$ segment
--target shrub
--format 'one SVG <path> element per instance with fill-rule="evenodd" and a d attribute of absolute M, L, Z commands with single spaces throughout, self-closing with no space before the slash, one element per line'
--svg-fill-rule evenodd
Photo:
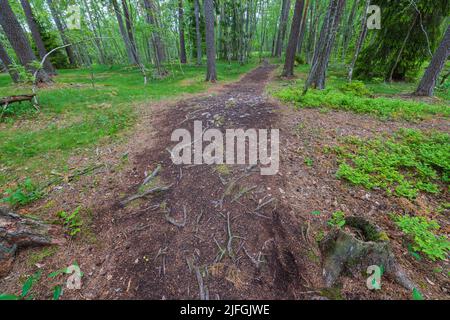
<path fill-rule="evenodd" d="M 433 233 L 441 228 L 436 221 L 428 219 L 424 217 L 412 217 L 408 215 L 401 216 L 399 215 L 392 215 L 393 219 L 402 232 L 411 237 L 414 242 L 413 247 L 414 250 L 419 251 L 427 255 L 431 260 L 435 261 L 438 259 L 445 260 L 450 249 L 450 243 L 445 236 L 439 236 Z"/>
<path fill-rule="evenodd" d="M 12 189 L 7 189 L 6 191 L 7 197 L 3 198 L 0 202 L 7 203 L 14 207 L 19 206 L 23 206 L 28 204 L 39 199 L 43 197 L 43 193 L 39 187 L 33 183 L 31 179 L 27 178 L 23 183 L 18 184 L 16 188 Z"/>

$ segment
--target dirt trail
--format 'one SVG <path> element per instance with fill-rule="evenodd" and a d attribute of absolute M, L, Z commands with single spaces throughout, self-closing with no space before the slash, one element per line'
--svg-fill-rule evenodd
<path fill-rule="evenodd" d="M 156 126 L 158 144 L 137 156 L 134 164 L 137 174 L 135 186 L 128 191 L 128 195 L 135 194 L 145 177 L 144 172 L 150 173 L 159 163 L 162 167 L 158 185 L 174 185 L 168 192 L 135 202 L 123 208 L 117 203 L 112 209 L 119 240 L 106 262 L 109 270 L 113 273 L 111 286 L 116 290 L 105 293 L 107 298 L 167 299 L 197 299 L 203 297 L 214 299 L 295 299 L 304 290 L 301 279 L 302 269 L 299 227 L 291 217 L 289 211 L 281 205 L 281 176 L 261 176 L 257 167 L 251 170 L 246 166 L 174 166 L 166 149 L 175 145 L 170 140 L 171 132 L 178 128 L 186 128 L 192 132 L 194 120 L 201 120 L 205 126 L 212 126 L 224 130 L 228 128 L 243 128 L 270 129 L 277 120 L 276 105 L 269 102 L 263 94 L 265 86 L 274 67 L 265 65 L 249 73 L 238 82 L 226 87 L 223 93 L 213 96 L 191 99 L 178 104 L 158 120 Z M 187 217 L 185 227 L 178 227 L 168 221 L 166 215 L 178 221 L 183 221 L 184 209 Z M 266 202 L 270 203 L 255 211 L 258 206 Z"/>

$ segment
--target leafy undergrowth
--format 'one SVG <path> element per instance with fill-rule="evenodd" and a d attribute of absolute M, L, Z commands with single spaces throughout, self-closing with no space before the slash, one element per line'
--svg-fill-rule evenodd
<path fill-rule="evenodd" d="M 207 89 L 209 85 L 204 81 L 205 67 L 190 65 L 180 67 L 168 65 L 170 75 L 163 79 L 153 79 L 144 87 L 142 75 L 136 68 L 119 66 L 110 67 L 104 66 L 96 66 L 92 69 L 59 70 L 53 86 L 39 90 L 39 99 L 41 110 L 38 114 L 30 103 L 13 104 L 3 113 L 0 125 L 0 189 L 14 180 L 23 180 L 28 177 L 43 179 L 35 175 L 45 175 L 53 170 L 60 171 L 66 170 L 66 163 L 68 158 L 93 146 L 116 138 L 134 124 L 138 115 L 135 107 L 137 103 L 161 100 L 183 94 L 197 93 Z M 252 62 L 242 67 L 237 63 L 218 62 L 219 81 L 233 81 L 256 65 Z M 31 87 L 24 85 L 13 85 L 7 74 L 0 74 L 0 97 L 31 92 Z M 94 75 L 92 81 L 91 71 Z"/>
<path fill-rule="evenodd" d="M 406 129 L 401 129 L 390 138 L 379 137 L 366 141 L 356 138 L 347 138 L 343 147 L 335 148 L 341 162 L 337 172 L 337 176 L 354 184 L 363 186 L 369 189 L 383 189 L 392 194 L 410 199 L 416 198 L 421 191 L 433 194 L 441 193 L 447 188 L 450 181 L 450 134 L 440 132 L 426 133 L 418 130 Z"/>
<path fill-rule="evenodd" d="M 370 92 L 365 86 L 358 82 L 355 82 L 350 85 L 346 84 L 338 88 L 331 87 L 324 90 L 310 90 L 303 96 L 303 87 L 297 85 L 286 88 L 274 94 L 275 96 L 284 102 L 292 103 L 298 108 L 326 108 L 338 110 L 349 111 L 356 113 L 369 114 L 373 115 L 382 119 L 398 119 L 410 121 L 414 121 L 426 119 L 435 116 L 450 117 L 450 109 L 448 105 L 432 104 L 385 97 L 372 97 Z"/>
<path fill-rule="evenodd" d="M 425 254 L 429 258 L 434 261 L 438 260 L 446 260 L 450 248 L 450 243 L 445 236 L 440 236 L 435 234 L 440 228 L 438 222 L 429 219 L 425 217 L 413 217 L 406 215 L 402 216 L 398 215 L 392 215 L 393 219 L 402 232 L 409 236 L 414 243 L 413 248 L 415 251 L 419 251 Z"/>

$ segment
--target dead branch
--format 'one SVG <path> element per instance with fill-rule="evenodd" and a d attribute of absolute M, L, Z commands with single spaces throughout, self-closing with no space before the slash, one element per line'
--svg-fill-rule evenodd
<path fill-rule="evenodd" d="M 129 203 L 138 199 L 143 198 L 150 195 L 157 193 L 168 191 L 173 185 L 169 185 L 171 186 L 163 187 L 156 187 L 148 190 L 141 194 L 134 195 L 125 200 L 120 203 L 122 206 L 126 206 Z"/>
<path fill-rule="evenodd" d="M 162 167 L 160 166 L 162 165 L 158 165 L 156 169 L 148 176 L 146 177 L 142 184 L 142 186 L 144 186 L 153 180 L 159 173 Z"/>

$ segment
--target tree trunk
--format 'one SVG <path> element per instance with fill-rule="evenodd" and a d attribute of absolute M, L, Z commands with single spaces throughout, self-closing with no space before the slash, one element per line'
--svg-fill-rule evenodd
<path fill-rule="evenodd" d="M 13 63 L 7 52 L 3 46 L 1 42 L 0 43 L 0 59 L 3 63 L 6 69 L 10 75 L 14 83 L 20 82 L 19 81 L 19 76 L 17 72 L 13 69 L 12 70 L 11 65 L 13 65 Z"/>
<path fill-rule="evenodd" d="M 343 44 L 342 51 L 343 49 L 342 55 L 344 62 L 347 54 L 347 49 L 353 34 L 353 22 L 355 18 L 357 10 L 359 3 L 360 0 L 354 0 L 354 2 L 349 16 L 347 22 L 343 36 Z M 368 16 L 366 15 L 368 14 L 363 12 L 363 15 Z"/>
<path fill-rule="evenodd" d="M 434 55 L 428 67 L 425 72 L 417 89 L 414 95 L 421 96 L 432 96 L 440 73 L 444 66 L 446 61 L 450 54 L 450 26 L 449 26 L 440 45 Z"/>
<path fill-rule="evenodd" d="M 136 62 L 136 64 L 140 65 L 140 60 L 138 51 L 136 43 L 134 37 L 132 22 L 130 16 L 127 2 L 126 0 L 122 0 L 122 4 L 124 15 L 126 28 L 132 52 L 134 59 Z"/>
<path fill-rule="evenodd" d="M 206 36 L 207 60 L 207 66 L 206 81 L 214 82 L 217 80 L 216 61 L 215 43 L 214 18 L 214 0 L 205 0 L 204 3 L 205 16 Z"/>
<path fill-rule="evenodd" d="M 180 61 L 183 65 L 187 63 L 186 48 L 185 42 L 184 25 L 184 17 L 183 0 L 179 0 L 178 3 L 178 10 L 179 30 L 180 51 Z"/>
<path fill-rule="evenodd" d="M 136 62 L 134 58 L 126 29 L 124 25 L 122 16 L 122 12 L 117 2 L 117 0 L 111 0 L 111 3 L 113 7 L 119 27 L 120 32 L 124 43 L 128 58 L 129 62 L 132 64 L 136 64 Z"/>
<path fill-rule="evenodd" d="M 63 25 L 59 16 L 59 12 L 56 9 L 54 5 L 53 0 L 47 0 L 47 3 L 50 9 L 53 19 L 54 20 L 61 37 L 64 46 L 65 45 L 66 45 L 65 49 L 71 66 L 75 66 L 77 65 L 77 61 L 72 47 L 65 33 L 65 29 Z"/>
<path fill-rule="evenodd" d="M 64 243 L 64 239 L 58 239 L 57 235 L 61 233 L 58 227 L 44 223 L 44 222 L 26 217 L 21 215 L 17 215 L 6 208 L 0 207 L 0 277 L 6 276 L 9 272 L 16 252 L 19 249 L 29 247 L 53 245 L 58 245 Z"/>
<path fill-rule="evenodd" d="M 345 6 L 345 0 L 331 0 L 321 32 L 318 44 L 317 44 L 310 73 L 306 82 L 304 92 L 306 92 L 311 85 L 315 88 L 322 90 L 325 89 L 326 71 L 330 59 L 331 51 L 335 41 L 337 29 Z"/>
<path fill-rule="evenodd" d="M 297 46 L 299 40 L 299 36 L 304 6 L 305 3 L 304 0 L 296 0 L 293 19 L 292 23 L 290 36 L 287 48 L 284 69 L 282 75 L 286 77 L 294 76 L 294 71 L 295 57 Z"/>
<path fill-rule="evenodd" d="M 158 64 L 160 64 L 166 60 L 166 57 L 164 45 L 159 34 L 158 27 L 159 29 L 158 23 L 156 18 L 156 14 L 157 10 L 152 0 L 143 0 L 147 15 L 146 19 L 148 24 L 152 26 L 152 41 L 155 52 L 156 59 Z"/>
<path fill-rule="evenodd" d="M 306 23 L 308 14 L 309 4 L 309 0 L 306 0 L 305 3 L 304 8 L 304 12 L 302 15 L 302 21 L 300 29 L 300 33 L 297 47 L 297 51 L 300 56 L 301 54 L 302 48 L 306 31 Z"/>
<path fill-rule="evenodd" d="M 367 27 L 367 11 L 371 0 L 366 0 L 366 4 L 364 9 L 360 35 L 356 46 L 354 55 L 351 64 L 349 68 L 349 73 L 348 78 L 349 82 L 351 82 L 355 65 L 360 52 L 361 52 L 362 46 L 367 35 L 368 30 Z"/>
<path fill-rule="evenodd" d="M 41 60 L 46 56 L 47 52 L 43 41 L 40 33 L 40 29 L 35 17 L 33 13 L 30 5 L 29 0 L 21 0 L 21 4 L 24 11 L 27 23 L 31 31 L 32 37 L 37 49 Z M 56 74 L 56 70 L 50 61 L 50 59 L 46 59 L 44 63 L 44 69 L 47 73 L 52 75 Z"/>
<path fill-rule="evenodd" d="M 21 26 L 11 8 L 7 0 L 0 0 L 0 23 L 21 64 L 25 67 L 27 71 L 33 74 L 38 70 L 32 65 L 37 61 L 37 59 Z M 41 83 L 50 83 L 52 82 L 48 74 L 43 70 L 39 70 L 36 76 L 36 82 Z"/>
<path fill-rule="evenodd" d="M 287 25 L 289 17 L 290 7 L 290 0 L 283 0 L 281 13 L 280 17 L 280 21 L 277 39 L 275 53 L 276 57 L 281 57 L 283 48 L 284 41 L 286 33 Z"/>
<path fill-rule="evenodd" d="M 200 9 L 199 0 L 194 0 L 195 23 L 196 29 L 196 35 L 197 61 L 197 65 L 201 65 L 202 63 L 202 37 L 200 29 Z"/>

